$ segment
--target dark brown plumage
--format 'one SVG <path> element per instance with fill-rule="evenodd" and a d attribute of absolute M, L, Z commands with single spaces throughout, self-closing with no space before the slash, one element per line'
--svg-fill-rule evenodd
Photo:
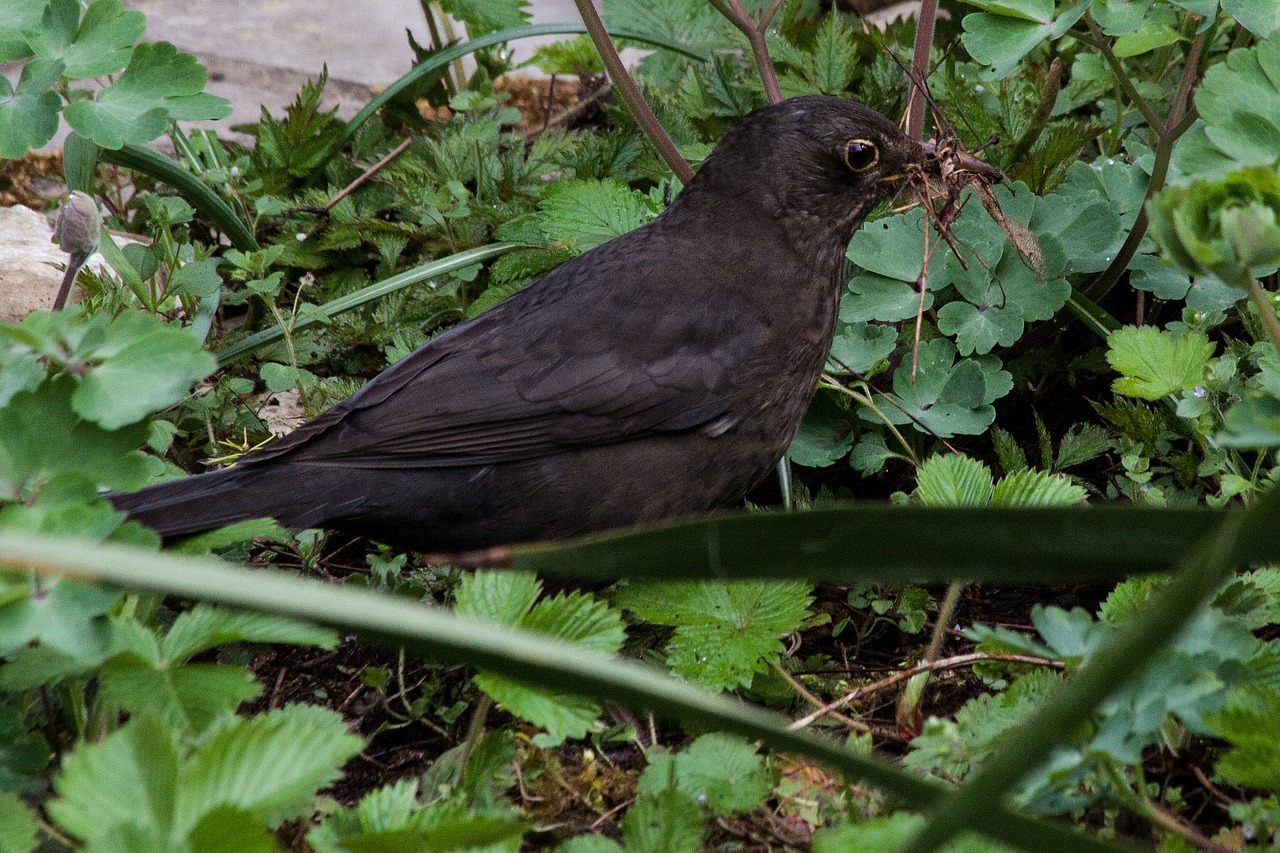
<path fill-rule="evenodd" d="M 924 150 L 881 115 L 854 102 L 817 96 L 792 99 L 751 113 L 730 130 L 669 209 L 652 222 L 571 260 L 474 320 L 437 337 L 366 384 L 359 392 L 267 449 L 249 455 L 234 467 L 110 497 L 116 506 L 169 539 L 252 517 L 271 516 L 292 527 L 328 527 L 363 534 L 380 541 L 435 552 L 463 551 L 518 541 L 556 538 L 694 514 L 734 503 L 771 470 L 795 434 L 826 360 L 835 324 L 845 246 L 852 232 L 879 201 L 896 192 L 909 165 L 924 162 Z"/>

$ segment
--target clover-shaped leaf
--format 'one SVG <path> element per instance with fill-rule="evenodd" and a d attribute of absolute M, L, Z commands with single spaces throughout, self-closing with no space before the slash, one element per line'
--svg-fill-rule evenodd
<path fill-rule="evenodd" d="M 1055 17 L 1053 0 L 967 0 L 988 11 L 965 16 L 962 23 L 964 29 L 963 44 L 976 61 L 985 66 L 993 79 L 1006 77 L 1022 58 L 1044 40 L 1062 37 L 1084 14 L 1093 0 L 1076 0 Z"/>
<path fill-rule="evenodd" d="M 992 356 L 966 358 L 956 362 L 957 348 L 947 339 L 937 339 L 921 344 L 918 367 L 913 378 L 911 359 L 907 358 L 894 372 L 891 399 L 898 405 L 881 407 L 880 412 L 894 424 L 912 423 L 918 430 L 946 438 L 959 434 L 981 434 L 995 419 L 995 409 L 990 403 L 1012 390 L 1012 376 L 1002 369 L 1000 361 Z M 878 422 L 881 416 L 863 408 L 859 413 L 863 419 Z"/>
<path fill-rule="evenodd" d="M 126 144 L 143 144 L 163 133 L 170 120 L 220 119 L 230 115 L 230 104 L 224 99 L 201 93 L 207 79 L 207 71 L 191 54 L 178 52 L 174 46 L 166 42 L 139 44 L 134 50 L 128 66 L 115 83 L 98 92 L 95 98 L 76 101 L 66 106 L 64 113 L 69 124 L 81 135 L 108 149 L 117 149 Z"/>
<path fill-rule="evenodd" d="M 1280 157 L 1280 41 L 1266 40 L 1252 48 L 1232 50 L 1224 62 L 1217 63 L 1207 71 L 1195 97 L 1195 104 L 1203 120 L 1191 128 L 1179 142 L 1176 161 L 1184 183 L 1193 178 L 1202 179 L 1220 178 L 1242 166 L 1273 166 Z M 1268 3 L 1272 8 L 1280 9 L 1280 5 Z"/>
<path fill-rule="evenodd" d="M 28 34 L 39 28 L 47 0 L 6 0 L 4 7 L 4 14 L 0 16 L 0 62 L 20 59 L 31 56 L 33 52 L 28 41 Z"/>
<path fill-rule="evenodd" d="M 114 73 L 126 67 L 136 42 L 145 33 L 145 17 L 141 12 L 124 10 L 120 0 L 94 0 L 82 17 L 80 0 L 52 0 L 44 12 L 40 25 L 29 35 L 29 45 L 38 57 L 51 60 L 60 58 L 65 64 L 64 76 L 71 79 L 92 78 Z"/>
<path fill-rule="evenodd" d="M 43 146 L 52 139 L 57 130 L 62 102 L 58 94 L 50 89 L 62 74 L 63 62 L 56 60 L 33 60 L 24 65 L 16 91 L 5 77 L 0 76 L 0 159 L 18 158 L 32 148 Z"/>

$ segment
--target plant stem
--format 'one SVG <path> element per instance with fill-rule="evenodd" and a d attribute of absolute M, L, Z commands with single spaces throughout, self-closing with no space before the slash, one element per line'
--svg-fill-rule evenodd
<path fill-rule="evenodd" d="M 925 98 L 924 82 L 928 73 L 928 60 L 934 36 L 938 0 L 923 0 L 917 22 L 917 27 L 913 54 L 911 79 L 913 84 L 907 108 L 907 120 L 906 133 L 910 138 L 920 139 L 923 131 Z"/>
<path fill-rule="evenodd" d="M 774 0 L 763 14 L 759 23 L 752 20 L 739 0 L 710 0 L 712 6 L 744 34 L 748 41 L 768 99 L 772 105 L 780 102 L 782 98 L 776 74 L 767 48 L 766 35 L 768 27 L 782 0 Z"/>
<path fill-rule="evenodd" d="M 1200 59 L 1207 32 L 1199 33 L 1192 42 L 1168 119 L 1160 121 L 1140 94 L 1107 43 L 1102 31 L 1090 15 L 1085 16 L 1096 46 L 1109 63 L 1119 83 L 1143 114 L 1156 137 L 1153 170 L 1142 204 L 1124 243 L 1110 265 L 1084 288 L 1084 294 L 1096 302 L 1106 296 L 1126 270 L 1146 233 L 1149 222 L 1146 207 L 1152 196 L 1164 187 L 1174 145 L 1195 120 L 1196 114 L 1191 99 Z"/>
<path fill-rule="evenodd" d="M 1262 288 L 1256 277 L 1250 272 L 1248 278 L 1248 288 L 1249 294 L 1259 314 L 1264 327 L 1276 351 L 1280 355 L 1280 322 L 1277 318 L 1275 310 L 1269 295 Z"/>
<path fill-rule="evenodd" d="M 693 177 L 693 170 L 684 159 L 643 98 L 633 79 L 626 70 L 591 0 L 574 0 L 592 41 L 598 52 L 610 78 L 642 130 L 678 179 L 685 184 Z"/>

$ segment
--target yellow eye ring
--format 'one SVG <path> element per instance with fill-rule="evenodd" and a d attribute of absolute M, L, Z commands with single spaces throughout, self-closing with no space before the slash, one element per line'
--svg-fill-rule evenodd
<path fill-rule="evenodd" d="M 871 141 L 864 139 L 851 139 L 846 144 L 844 155 L 844 161 L 846 165 L 852 172 L 859 173 L 867 171 L 876 165 L 879 159 L 879 151 L 877 146 Z"/>

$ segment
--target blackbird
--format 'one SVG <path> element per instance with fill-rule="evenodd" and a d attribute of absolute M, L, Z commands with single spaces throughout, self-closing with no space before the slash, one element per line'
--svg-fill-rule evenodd
<path fill-rule="evenodd" d="M 568 261 L 485 313 L 437 337 L 375 377 L 352 396 L 267 448 L 247 455 L 234 467 L 109 496 L 115 506 L 168 539 L 251 518 L 271 516 L 290 528 L 327 527 L 418 550 L 456 553 L 514 542 L 564 537 L 706 512 L 738 501 L 775 466 L 797 431 L 827 358 L 837 318 L 845 245 L 869 212 L 903 185 L 909 169 L 927 164 L 926 150 L 877 111 L 834 97 L 806 96 L 764 107 L 743 118 L 728 132 L 667 210 L 651 222 Z"/>

